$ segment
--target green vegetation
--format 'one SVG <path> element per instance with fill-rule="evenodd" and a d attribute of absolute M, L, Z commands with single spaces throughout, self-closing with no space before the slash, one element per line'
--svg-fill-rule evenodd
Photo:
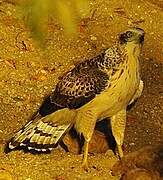
<path fill-rule="evenodd" d="M 23 15 L 25 15 L 25 19 L 28 26 L 33 34 L 34 38 L 35 38 L 40 41 L 43 41 L 47 33 L 48 20 L 49 18 L 58 21 L 64 29 L 66 34 L 69 35 L 76 35 L 77 31 L 77 25 L 79 20 L 83 17 L 87 16 L 89 12 L 88 1 L 89 0 L 25 0 L 27 1 L 22 0 L 24 1 L 18 3 L 23 11 Z"/>

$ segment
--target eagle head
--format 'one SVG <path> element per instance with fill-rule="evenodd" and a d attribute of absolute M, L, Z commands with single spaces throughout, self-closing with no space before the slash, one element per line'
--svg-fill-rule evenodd
<path fill-rule="evenodd" d="M 119 40 L 121 44 L 133 43 L 138 44 L 142 44 L 144 41 L 144 37 L 145 33 L 143 29 L 139 28 L 132 28 L 128 29 L 128 30 L 124 32 L 119 35 Z"/>

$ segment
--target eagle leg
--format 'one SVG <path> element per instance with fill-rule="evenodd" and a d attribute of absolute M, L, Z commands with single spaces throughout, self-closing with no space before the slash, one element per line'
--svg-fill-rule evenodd
<path fill-rule="evenodd" d="M 92 137 L 93 132 L 95 127 L 96 121 L 97 119 L 96 112 L 93 108 L 87 109 L 88 108 L 84 108 L 78 112 L 76 119 L 75 125 L 75 129 L 76 129 L 78 133 L 83 135 L 85 141 L 84 143 L 84 147 L 83 152 L 84 150 L 83 158 L 82 167 L 86 170 L 88 170 L 88 163 L 87 161 L 88 157 L 88 153 L 89 143 Z"/>
<path fill-rule="evenodd" d="M 83 159 L 82 166 L 87 172 L 88 168 L 88 160 L 87 162 L 88 156 L 88 151 L 89 143 L 90 142 L 86 141 L 84 143 L 84 150 Z"/>
<path fill-rule="evenodd" d="M 124 157 L 123 156 L 123 153 L 122 146 L 124 138 L 125 127 L 126 121 L 126 110 L 122 110 L 120 111 L 115 115 L 111 117 L 111 122 L 112 132 L 114 137 L 117 144 L 118 152 L 120 158 Z"/>

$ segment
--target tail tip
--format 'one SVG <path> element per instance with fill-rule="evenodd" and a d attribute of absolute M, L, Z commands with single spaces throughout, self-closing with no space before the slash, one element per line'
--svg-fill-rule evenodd
<path fill-rule="evenodd" d="M 8 143 L 7 143 L 4 149 L 4 152 L 7 154 L 11 152 L 15 147 L 11 144 L 11 142 L 10 142 Z"/>
<path fill-rule="evenodd" d="M 9 153 L 17 147 L 13 144 L 13 138 L 11 139 L 7 142 L 5 146 L 4 151 L 6 154 Z"/>

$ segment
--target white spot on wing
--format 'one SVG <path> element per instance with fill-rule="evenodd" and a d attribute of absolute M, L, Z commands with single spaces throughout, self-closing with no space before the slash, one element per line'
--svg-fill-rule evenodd
<path fill-rule="evenodd" d="M 55 144 L 56 143 L 56 139 L 51 137 L 50 142 L 50 144 Z"/>
<path fill-rule="evenodd" d="M 45 137 L 44 142 L 43 140 L 43 144 L 49 144 L 50 142 L 50 138 L 52 137 Z"/>
<path fill-rule="evenodd" d="M 37 129 L 42 130 L 47 126 L 47 123 L 42 122 L 42 124 L 40 124 L 39 128 Z"/>
<path fill-rule="evenodd" d="M 28 147 L 29 150 L 32 150 L 34 148 L 32 147 Z"/>
<path fill-rule="evenodd" d="M 43 132 L 46 133 L 50 134 L 49 133 L 52 127 L 49 125 L 47 125 Z"/>
<path fill-rule="evenodd" d="M 39 144 L 43 144 L 45 137 L 46 136 L 40 136 L 37 142 Z"/>
<path fill-rule="evenodd" d="M 29 126 L 33 121 L 30 121 L 24 126 L 25 128 Z"/>
<path fill-rule="evenodd" d="M 41 149 L 41 151 L 46 152 L 48 150 L 44 149 Z"/>
<path fill-rule="evenodd" d="M 43 122 L 42 123 L 41 119 L 37 126 L 38 127 L 40 128 L 42 126 Z"/>
<path fill-rule="evenodd" d="M 40 136 L 39 134 L 34 134 L 31 138 L 30 140 L 31 144 L 33 142 L 37 142 Z"/>
<path fill-rule="evenodd" d="M 49 134 L 53 134 L 55 131 L 57 129 L 51 126 L 51 131 L 50 129 Z"/>
<path fill-rule="evenodd" d="M 9 146 L 10 147 L 8 148 L 13 149 L 16 147 L 12 145 L 10 141 Z"/>
<path fill-rule="evenodd" d="M 26 146 L 26 144 L 22 143 L 20 143 L 20 146 Z"/>

